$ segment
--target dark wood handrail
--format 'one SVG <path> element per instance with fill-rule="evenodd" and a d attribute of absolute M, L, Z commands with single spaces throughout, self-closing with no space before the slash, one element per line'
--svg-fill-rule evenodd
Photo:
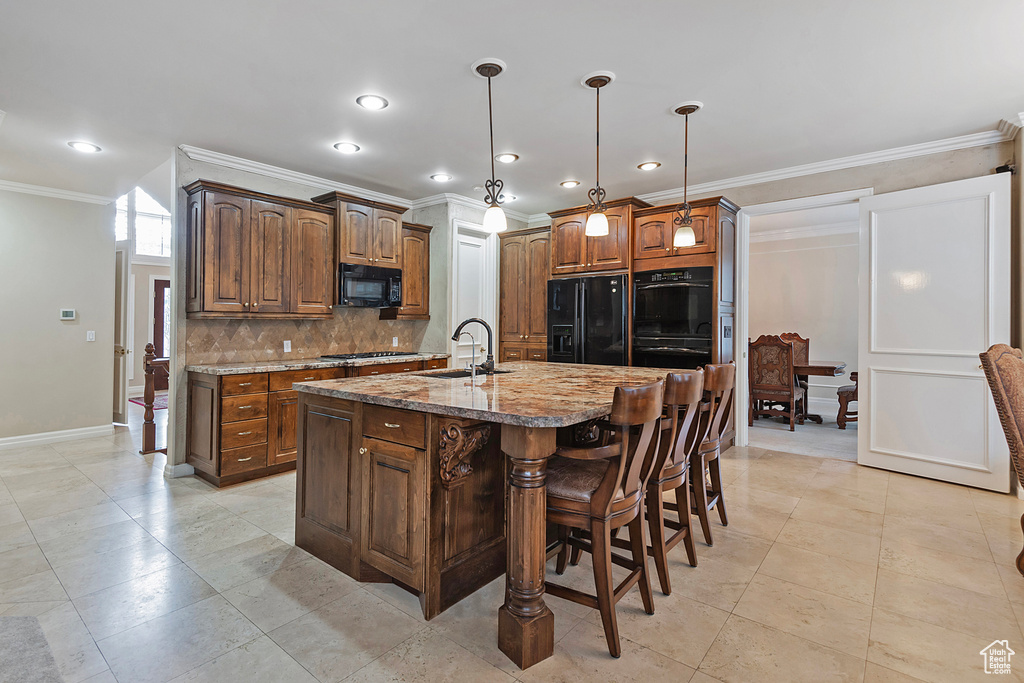
<path fill-rule="evenodd" d="M 143 428 L 143 446 L 140 454 L 148 454 L 156 452 L 167 453 L 167 447 L 156 449 L 156 427 L 154 419 L 154 409 L 156 374 L 159 369 L 164 375 L 169 375 L 169 358 L 157 358 L 155 354 L 155 347 L 153 343 L 147 343 L 145 348 L 144 363 L 145 378 L 144 395 L 145 410 Z"/>

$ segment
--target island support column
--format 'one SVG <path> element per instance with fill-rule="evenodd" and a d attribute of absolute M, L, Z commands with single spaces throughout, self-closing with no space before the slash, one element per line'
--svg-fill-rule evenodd
<path fill-rule="evenodd" d="M 551 656 L 554 648 L 554 616 L 543 600 L 545 587 L 546 539 L 546 460 L 554 453 L 556 446 L 556 429 L 502 425 L 501 448 L 511 461 L 510 484 L 507 523 L 507 565 L 505 603 L 498 611 L 498 647 L 523 670 Z"/>

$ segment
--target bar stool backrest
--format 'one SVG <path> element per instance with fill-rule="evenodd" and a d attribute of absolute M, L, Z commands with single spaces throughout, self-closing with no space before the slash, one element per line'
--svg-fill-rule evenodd
<path fill-rule="evenodd" d="M 622 446 L 617 462 L 613 458 L 609 470 L 617 469 L 617 476 L 605 476 L 593 497 L 593 504 L 609 515 L 616 491 L 621 489 L 626 498 L 634 497 L 639 500 L 646 485 L 644 466 L 645 456 L 659 435 L 664 393 L 664 379 L 648 385 L 615 388 L 609 422 L 615 427 L 616 439 L 621 439 Z"/>
<path fill-rule="evenodd" d="M 709 410 L 704 415 L 704 420 L 708 421 L 708 427 L 705 438 L 709 441 L 716 442 L 720 439 L 728 424 L 732 410 L 736 368 L 734 363 L 724 364 L 709 364 L 704 367 L 704 383 L 705 397 L 709 404 Z"/>

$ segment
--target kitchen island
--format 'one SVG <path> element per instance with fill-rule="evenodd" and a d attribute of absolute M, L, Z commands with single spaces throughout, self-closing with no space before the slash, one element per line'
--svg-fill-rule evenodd
<path fill-rule="evenodd" d="M 544 603 L 546 460 L 555 452 L 556 432 L 563 428 L 583 429 L 610 412 L 614 387 L 649 383 L 665 377 L 662 369 L 524 362 L 499 364 L 497 374 L 462 378 L 452 371 L 430 371 L 393 376 L 295 383 L 299 398 L 296 527 L 296 544 L 360 581 L 394 582 L 418 594 L 425 617 L 429 619 L 505 572 L 505 601 L 498 611 L 497 637 L 500 649 L 522 669 L 551 656 L 554 645 L 554 616 Z"/>

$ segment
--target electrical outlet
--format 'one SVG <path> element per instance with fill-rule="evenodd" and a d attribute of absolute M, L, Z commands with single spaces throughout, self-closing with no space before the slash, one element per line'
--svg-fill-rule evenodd
<path fill-rule="evenodd" d="M 399 344 L 399 338 L 397 337 L 393 337 L 392 344 L 393 347 L 397 347 Z"/>
<path fill-rule="evenodd" d="M 89 342 L 95 342 L 96 340 L 96 335 L 95 331 L 87 331 L 86 336 L 86 341 Z"/>
<path fill-rule="evenodd" d="M 284 352 L 291 352 L 291 341 L 289 340 L 284 340 L 283 344 L 283 348 Z"/>

